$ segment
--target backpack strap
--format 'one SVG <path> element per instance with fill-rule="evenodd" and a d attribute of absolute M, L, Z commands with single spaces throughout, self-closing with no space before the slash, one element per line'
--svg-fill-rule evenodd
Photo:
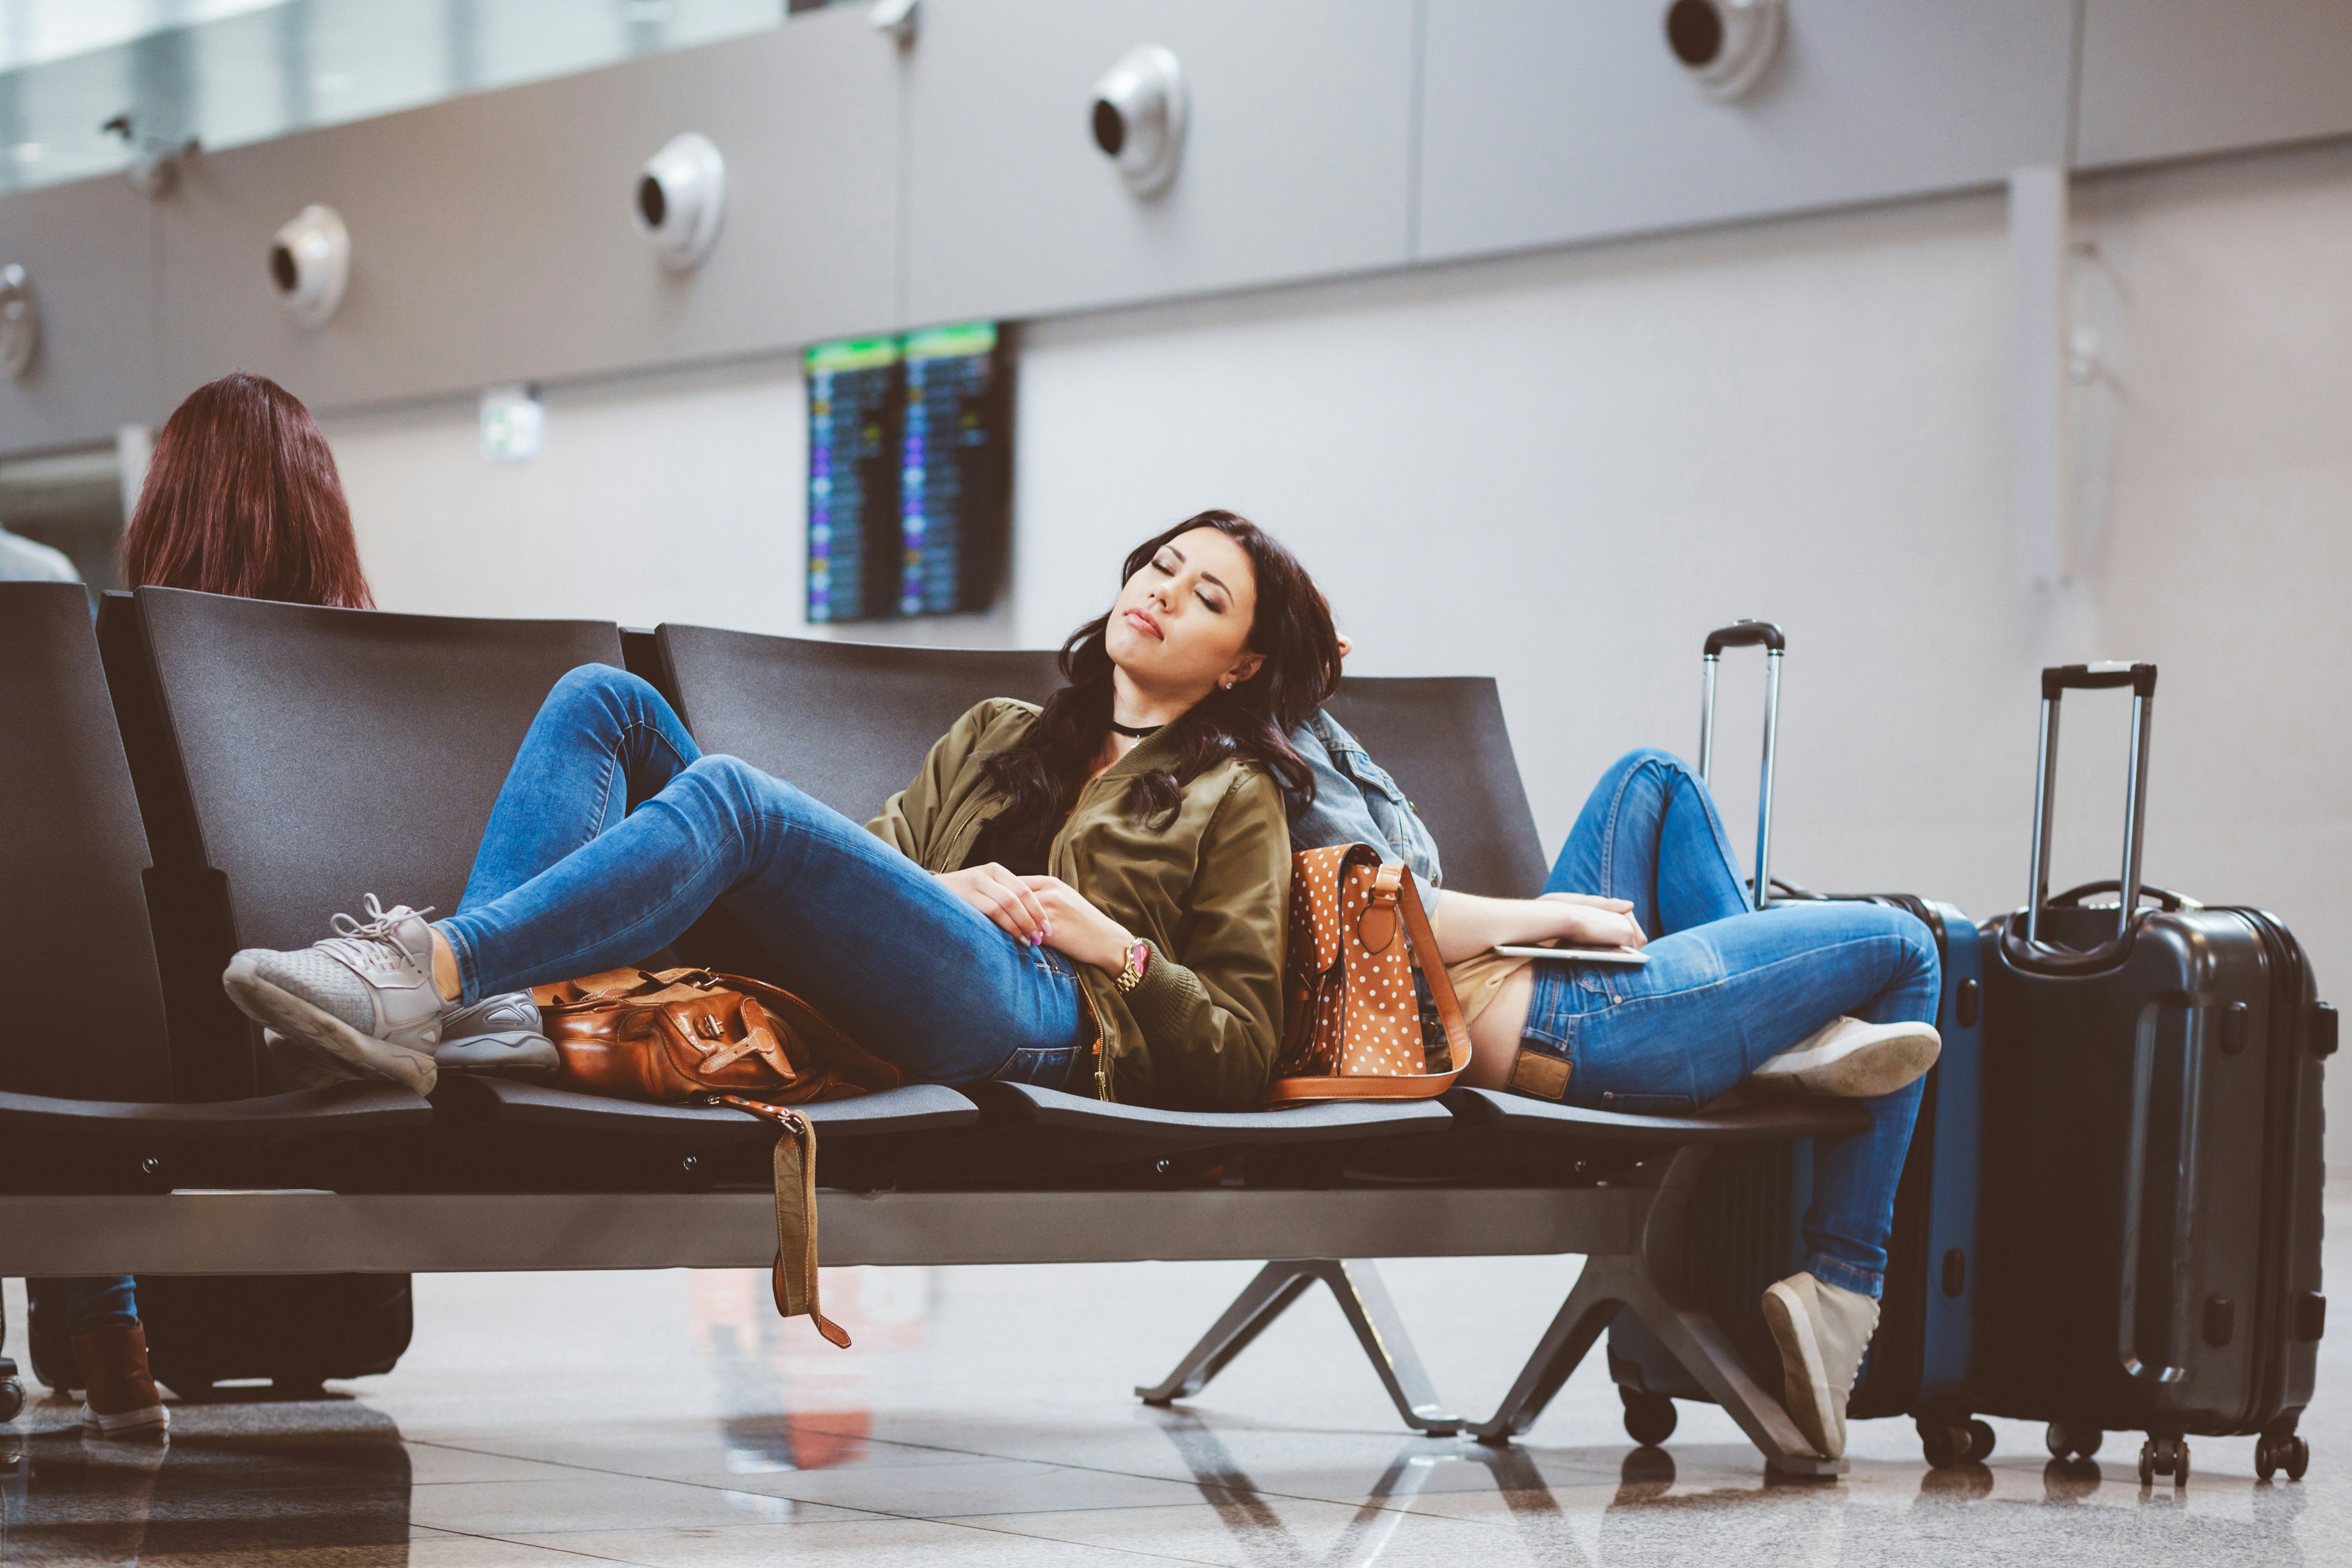
<path fill-rule="evenodd" d="M 784 1131 L 774 1147 L 773 1173 L 778 1246 L 772 1278 L 773 1297 L 779 1312 L 786 1318 L 806 1314 L 824 1339 L 841 1349 L 851 1346 L 850 1335 L 823 1314 L 820 1306 L 815 1170 L 816 1135 L 813 1123 L 797 1110 L 731 1095 L 714 1095 L 711 1103 L 729 1105 L 777 1123 Z"/>

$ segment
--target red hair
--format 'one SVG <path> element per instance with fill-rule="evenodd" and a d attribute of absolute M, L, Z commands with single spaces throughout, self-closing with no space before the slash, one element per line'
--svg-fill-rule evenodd
<path fill-rule="evenodd" d="M 268 600 L 357 608 L 373 608 L 334 461 L 319 426 L 300 401 L 266 377 L 236 372 L 198 388 L 175 410 L 160 433 L 123 547 L 126 578 L 132 586 L 157 585 Z"/>

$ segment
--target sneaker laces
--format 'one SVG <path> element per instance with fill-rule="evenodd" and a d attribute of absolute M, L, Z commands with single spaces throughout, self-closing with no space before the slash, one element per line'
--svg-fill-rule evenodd
<path fill-rule="evenodd" d="M 434 906 L 416 910 L 399 904 L 386 911 L 373 892 L 363 895 L 370 920 L 363 921 L 340 911 L 331 918 L 337 935 L 316 942 L 316 948 L 358 972 L 391 970 L 394 966 L 385 948 L 401 955 L 414 968 L 430 973 L 431 959 L 429 938 L 424 954 L 412 950 L 394 932 L 401 921 L 432 913 Z"/>

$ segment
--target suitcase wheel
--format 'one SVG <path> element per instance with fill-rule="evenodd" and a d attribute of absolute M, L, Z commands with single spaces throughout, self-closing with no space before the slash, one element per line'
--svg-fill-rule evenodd
<path fill-rule="evenodd" d="M 1942 1469 L 1982 1462 L 1992 1454 L 1996 1436 L 1989 1424 L 1979 1418 L 1952 1420 L 1922 1416 L 1914 1422 L 1926 1460 L 1932 1468 Z"/>
<path fill-rule="evenodd" d="M 2053 1457 L 2061 1459 L 2073 1458 L 2090 1458 L 2098 1452 L 2105 1434 L 2095 1426 L 2053 1422 L 2048 1425 L 2045 1435 L 2046 1447 Z"/>
<path fill-rule="evenodd" d="M 1621 1385 L 1619 1390 L 1624 1409 L 1623 1422 L 1626 1432 L 1636 1443 L 1648 1447 L 1662 1445 L 1672 1434 L 1677 1426 L 1678 1416 L 1673 1399 L 1667 1396 L 1637 1392 Z"/>
<path fill-rule="evenodd" d="M 0 1425 L 13 1422 L 21 1412 L 26 1400 L 23 1383 L 16 1376 L 13 1363 L 0 1363 L 0 1372 L 7 1374 L 0 1376 Z"/>
<path fill-rule="evenodd" d="M 2291 1433 L 2267 1434 L 2258 1437 L 2255 1451 L 2255 1466 L 2259 1479 L 2267 1482 L 2283 1469 L 2290 1480 L 2300 1481 L 2307 1468 L 2309 1455 L 2308 1440 Z"/>
<path fill-rule="evenodd" d="M 2152 1436 L 2143 1442 L 2138 1467 L 2139 1479 L 2143 1486 L 2150 1486 L 2157 1476 L 2169 1476 L 2177 1489 L 2184 1487 L 2189 1476 L 2190 1463 L 2189 1446 L 2181 1437 Z"/>

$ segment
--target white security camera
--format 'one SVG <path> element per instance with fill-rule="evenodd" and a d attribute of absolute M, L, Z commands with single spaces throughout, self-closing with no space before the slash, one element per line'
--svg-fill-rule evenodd
<path fill-rule="evenodd" d="M 37 300 L 26 270 L 18 263 L 0 267 L 0 374 L 11 380 L 21 379 L 28 369 L 38 348 L 40 337 L 40 317 Z"/>
<path fill-rule="evenodd" d="M 632 216 L 639 231 L 651 238 L 663 263 L 675 270 L 692 269 L 707 257 L 719 235 L 725 207 L 725 167 L 721 153 L 706 136 L 688 132 L 672 138 L 644 166 L 635 188 Z"/>
<path fill-rule="evenodd" d="M 1096 143 L 1115 163 L 1132 192 L 1148 196 L 1163 188 L 1174 175 L 1181 158 L 1186 125 L 1187 98 L 1181 68 L 1176 56 L 1162 47 L 1146 45 L 1128 52 L 1095 85 L 1091 128 Z"/>
<path fill-rule="evenodd" d="M 1785 0 L 1672 0 L 1664 15 L 1664 30 L 1670 49 L 1706 95 L 1719 101 L 1736 99 L 1751 88 L 1772 61 L 1781 40 L 1785 25 Z"/>
<path fill-rule="evenodd" d="M 322 327 L 335 313 L 344 296 L 349 278 L 351 246 L 348 231 L 338 213 L 325 205 L 312 204 L 276 233 L 268 258 L 269 276 L 282 303 L 299 323 L 310 328 Z"/>

